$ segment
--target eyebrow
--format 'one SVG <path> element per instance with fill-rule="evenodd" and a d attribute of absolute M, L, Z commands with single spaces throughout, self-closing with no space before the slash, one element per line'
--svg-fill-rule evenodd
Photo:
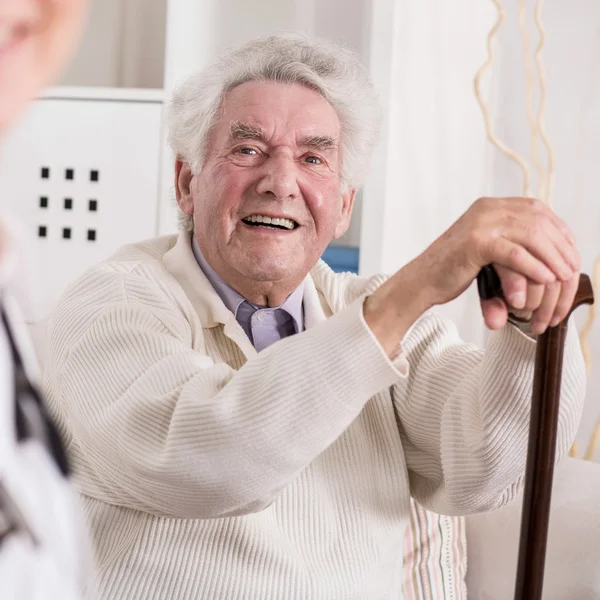
<path fill-rule="evenodd" d="M 240 121 L 231 121 L 229 129 L 229 134 L 230 140 L 251 139 L 255 139 L 261 141 L 266 142 L 266 136 L 263 129 L 260 127 L 256 127 Z"/>
<path fill-rule="evenodd" d="M 254 126 L 244 122 L 238 121 L 231 121 L 229 129 L 229 137 L 231 141 L 247 139 L 252 139 L 267 143 L 267 137 L 263 129 L 259 126 Z M 302 139 L 299 145 L 302 147 L 312 148 L 324 151 L 337 149 L 338 145 L 337 139 L 331 136 L 322 135 L 320 136 L 309 136 Z"/>
<path fill-rule="evenodd" d="M 301 141 L 300 146 L 312 148 L 317 149 L 322 151 L 333 150 L 338 147 L 338 143 L 336 139 L 330 136 L 310 136 L 305 138 Z"/>

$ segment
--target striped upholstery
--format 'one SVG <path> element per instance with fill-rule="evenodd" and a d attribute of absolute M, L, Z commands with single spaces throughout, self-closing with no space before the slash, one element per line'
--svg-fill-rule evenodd
<path fill-rule="evenodd" d="M 466 600 L 467 596 L 465 580 L 467 564 L 465 518 L 440 515 L 427 511 L 411 499 L 410 522 L 405 534 L 404 575 L 403 588 L 405 600 Z"/>

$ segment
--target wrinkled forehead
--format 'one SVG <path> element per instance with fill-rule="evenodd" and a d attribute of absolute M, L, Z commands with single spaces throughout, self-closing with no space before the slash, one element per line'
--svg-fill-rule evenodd
<path fill-rule="evenodd" d="M 324 149 L 331 149 L 338 146 L 340 135 L 340 121 L 336 110 L 319 92 L 302 85 L 263 81 L 251 81 L 238 86 L 226 93 L 221 109 L 217 126 L 222 141 L 234 139 L 258 139 L 267 143 L 300 143 L 308 140 Z"/>

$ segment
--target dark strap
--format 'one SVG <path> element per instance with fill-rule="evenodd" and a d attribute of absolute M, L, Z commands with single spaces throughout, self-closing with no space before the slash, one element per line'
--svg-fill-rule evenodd
<path fill-rule="evenodd" d="M 39 439 L 45 446 L 55 461 L 61 473 L 66 477 L 69 473 L 68 460 L 57 430 L 42 400 L 41 394 L 37 387 L 27 375 L 22 358 L 11 323 L 4 306 L 0 304 L 0 316 L 10 345 L 13 362 L 14 384 L 14 396 L 17 437 L 18 441 L 34 438 Z"/>

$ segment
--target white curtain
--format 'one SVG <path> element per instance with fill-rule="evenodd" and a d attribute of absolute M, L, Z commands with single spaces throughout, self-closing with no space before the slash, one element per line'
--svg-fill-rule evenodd
<path fill-rule="evenodd" d="M 555 172 L 553 202 L 556 211 L 574 231 L 583 260 L 583 270 L 591 275 L 594 260 L 600 253 L 600 200 L 598 196 L 598 180 L 600 155 L 600 4 L 592 0 L 573 0 L 569 2 L 548 1 L 543 5 L 542 17 L 547 36 L 543 52 L 547 84 L 546 128 L 555 154 Z M 500 34 L 501 61 L 495 114 L 497 132 L 511 146 L 524 155 L 530 156 L 531 138 L 524 108 L 525 84 L 522 43 L 517 24 L 518 0 L 503 0 L 507 10 L 507 25 Z M 592 364 L 585 409 L 579 436 L 580 448 L 586 445 L 600 412 L 600 323 L 595 323 L 590 336 Z M 493 189 L 498 194 L 509 194 L 519 190 L 522 183 L 521 173 L 516 166 L 497 154 L 493 170 Z M 533 48 L 539 39 L 531 20 L 534 2 L 528 2 L 528 20 Z M 587 317 L 587 308 L 582 308 L 575 314 L 579 329 Z"/>
<path fill-rule="evenodd" d="M 486 36 L 498 16 L 492 2 L 473 0 L 405 0 L 401 2 L 374 0 L 371 39 L 371 68 L 376 83 L 383 94 L 387 116 L 385 131 L 365 193 L 361 243 L 361 271 L 366 274 L 378 271 L 392 272 L 416 255 L 460 215 L 480 195 L 521 195 L 523 183 L 522 171 L 486 142 L 482 117 L 473 92 L 473 77 L 486 58 Z M 541 13 L 547 36 L 543 54 L 547 84 L 547 104 L 545 122 L 555 153 L 554 208 L 575 231 L 583 258 L 583 269 L 591 274 L 593 261 L 600 252 L 600 202 L 597 191 L 600 156 L 600 72 L 600 5 L 593 0 L 547 1 Z M 499 137 L 522 155 L 530 157 L 530 132 L 525 111 L 525 86 L 523 44 L 518 25 L 518 0 L 502 0 L 507 16 L 496 42 L 496 59 L 484 88 L 493 116 L 494 127 Z M 586 443 L 600 411 L 600 325 L 596 324 L 590 337 L 593 364 L 583 422 L 580 429 L 580 446 Z M 468 294 L 441 310 L 458 324 L 464 338 L 481 344 L 485 336 L 474 288 Z M 532 20 L 534 2 L 528 1 L 527 22 L 532 53 L 539 39 Z M 580 309 L 576 317 L 579 325 L 586 319 L 586 309 Z"/>
<path fill-rule="evenodd" d="M 493 22 L 493 6 L 471 0 L 458 0 L 450 3 L 442 0 L 406 0 L 400 3 L 375 0 L 373 4 L 370 65 L 374 80 L 383 98 L 386 115 L 383 137 L 375 156 L 372 173 L 365 189 L 361 237 L 361 272 L 367 275 L 378 271 L 393 272 L 418 254 L 464 212 L 475 199 L 490 192 L 490 170 L 492 153 L 485 140 L 481 116 L 473 92 L 473 76 L 485 59 L 485 35 Z M 462 298 L 440 310 L 457 322 L 465 339 L 482 344 L 484 334 L 476 291 L 470 290 Z"/>

